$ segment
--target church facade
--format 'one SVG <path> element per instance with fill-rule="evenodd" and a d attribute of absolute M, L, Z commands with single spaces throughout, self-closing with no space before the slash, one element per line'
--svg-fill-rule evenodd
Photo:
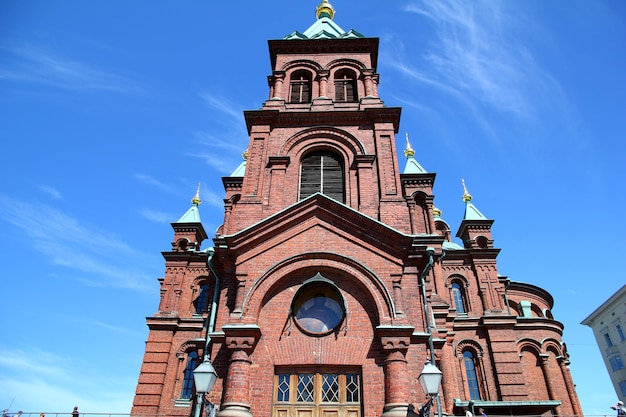
<path fill-rule="evenodd" d="M 158 311 L 146 320 L 149 331 L 131 416 L 193 416 L 198 399 L 214 406 L 219 417 L 313 416 L 415 416 L 428 399 L 417 380 L 427 360 L 442 372 L 441 387 L 429 412 L 441 415 L 463 415 L 465 407 L 493 415 L 582 415 L 562 337 L 563 326 L 552 317 L 553 298 L 543 289 L 500 276 L 491 230 L 492 222 L 478 210 L 466 188 L 463 197 L 467 210 L 456 234 L 463 244 L 453 243 L 450 228 L 433 202 L 435 175 L 421 168 L 407 136 L 404 166 L 400 168 L 396 144 L 401 108 L 386 106 L 378 95 L 378 39 L 366 37 L 354 30 L 345 31 L 333 21 L 334 8 L 325 0 L 318 7 L 315 22 L 304 32 L 293 32 L 282 39 L 269 41 L 270 62 L 269 96 L 260 109 L 244 112 L 250 141 L 244 162 L 224 181 L 224 221 L 214 236 L 208 236 L 199 217 L 199 193 L 188 210 L 173 226 L 174 235 L 170 251 L 164 252 L 165 268 Z M 203 360 L 212 362 L 218 379 L 208 394 L 196 395 L 192 372 Z"/>

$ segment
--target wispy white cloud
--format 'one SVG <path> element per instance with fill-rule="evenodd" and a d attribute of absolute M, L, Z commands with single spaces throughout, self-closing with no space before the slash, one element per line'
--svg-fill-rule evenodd
<path fill-rule="evenodd" d="M 143 183 L 153 186 L 162 190 L 170 192 L 174 191 L 173 187 L 167 184 L 160 181 L 149 175 L 141 173 L 137 173 L 133 176 L 138 180 Z"/>
<path fill-rule="evenodd" d="M 174 216 L 168 213 L 146 208 L 138 210 L 139 215 L 147 220 L 152 221 L 158 223 L 166 223 L 171 222 Z"/>
<path fill-rule="evenodd" d="M 142 258 L 145 262 L 153 262 L 152 257 L 140 252 L 114 235 L 90 225 L 82 224 L 76 219 L 50 206 L 25 202 L 0 194 L 0 218 L 22 231 L 29 239 L 33 248 L 44 254 L 52 264 L 73 269 L 78 274 L 76 279 L 88 285 L 96 286 L 124 288 L 152 292 L 151 277 L 136 268 Z"/>
<path fill-rule="evenodd" d="M 49 352 L 33 346 L 27 351 L 16 349 L 0 349 L 0 391 L 4 397 L 15 399 L 14 407 L 26 405 L 30 408 L 23 408 L 23 412 L 53 412 L 70 413 L 74 405 L 79 405 L 79 412 L 100 412 L 104 410 L 114 413 L 129 413 L 136 381 L 103 374 L 101 369 L 96 373 L 88 363 L 84 363 L 73 357 L 66 357 Z M 12 408 L 12 412 L 18 408 Z"/>
<path fill-rule="evenodd" d="M 200 145 L 203 149 L 199 151 L 188 152 L 186 155 L 204 160 L 211 167 L 222 174 L 230 174 L 241 162 L 241 155 L 247 146 L 248 138 L 241 105 L 230 102 L 226 99 L 210 93 L 201 93 L 200 96 L 207 105 L 216 113 L 214 117 L 220 126 L 219 133 L 215 134 L 207 131 L 198 131 L 194 133 L 194 142 Z"/>
<path fill-rule="evenodd" d="M 44 193 L 49 195 L 50 196 L 54 199 L 62 199 L 62 194 L 56 189 L 50 186 L 45 185 L 42 185 L 38 186 L 38 189 Z"/>
<path fill-rule="evenodd" d="M 224 202 L 223 198 L 224 198 L 223 194 L 219 194 L 214 192 L 210 190 L 202 190 L 201 193 L 201 198 L 203 202 L 209 205 L 220 209 L 224 209 Z"/>
<path fill-rule="evenodd" d="M 42 84 L 62 89 L 77 90 L 95 90 L 127 93 L 140 91 L 136 83 L 123 76 L 93 66 L 87 63 L 64 56 L 60 53 L 30 44 L 5 42 L 0 43 L 0 51 L 4 53 L 3 66 L 0 70 L 0 80 L 27 83 Z"/>
<path fill-rule="evenodd" d="M 519 29 L 526 26 L 529 22 L 522 22 L 523 17 L 508 8 L 510 4 L 499 1 L 481 1 L 463 2 L 448 0 L 426 0 L 406 5 L 404 10 L 430 20 L 435 25 L 437 35 L 418 61 L 401 58 L 389 61 L 395 68 L 419 82 L 461 100 L 465 103 L 474 102 L 491 110 L 511 114 L 520 119 L 529 120 L 537 118 L 537 100 L 546 102 L 562 95 L 558 82 L 540 67 L 528 46 L 529 38 Z M 423 68 L 417 67 L 415 62 L 422 62 Z"/>
<path fill-rule="evenodd" d="M 204 92 L 199 95 L 207 105 L 213 109 L 229 117 L 240 125 L 244 125 L 243 120 L 242 106 L 232 103 L 227 99 L 223 97 L 217 96 L 208 92 Z"/>

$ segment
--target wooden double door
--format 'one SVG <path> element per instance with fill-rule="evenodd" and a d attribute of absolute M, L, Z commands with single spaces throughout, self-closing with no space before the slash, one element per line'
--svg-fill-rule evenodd
<path fill-rule="evenodd" d="M 362 417 L 361 408 L 362 388 L 360 373 L 352 369 L 324 368 L 304 368 L 296 370 L 278 370 L 274 377 L 274 388 L 273 417 Z"/>

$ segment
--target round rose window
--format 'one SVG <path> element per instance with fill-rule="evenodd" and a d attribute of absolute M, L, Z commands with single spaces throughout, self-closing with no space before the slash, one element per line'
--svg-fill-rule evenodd
<path fill-rule="evenodd" d="M 296 323 L 303 331 L 319 335 L 329 333 L 340 325 L 343 320 L 345 313 L 343 299 L 336 289 L 328 285 L 310 285 L 299 291 L 293 303 L 293 312 Z"/>

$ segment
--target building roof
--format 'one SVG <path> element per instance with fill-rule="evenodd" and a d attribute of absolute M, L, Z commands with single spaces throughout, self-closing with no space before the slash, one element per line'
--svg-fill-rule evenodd
<path fill-rule="evenodd" d="M 327 0 L 323 0 L 316 10 L 316 14 L 317 20 L 303 33 L 296 31 L 289 34 L 282 39 L 287 40 L 299 40 L 322 39 L 337 39 L 360 38 L 364 38 L 364 35 L 361 34 L 352 29 L 347 32 L 334 22 L 333 19 L 335 12 L 333 7 Z"/>
<path fill-rule="evenodd" d="M 242 154 L 243 160 L 240 164 L 230 176 L 233 177 L 242 177 L 245 175 L 247 160 L 248 155 L 248 151 L 247 150 Z"/>
<path fill-rule="evenodd" d="M 408 133 L 406 133 L 406 148 L 404 154 L 407 159 L 405 167 L 403 173 L 406 174 L 413 174 L 428 173 L 419 163 L 414 157 L 415 153 L 410 144 L 408 136 Z"/>
<path fill-rule="evenodd" d="M 468 192 L 464 180 L 462 180 L 464 191 L 463 200 L 466 204 L 464 216 L 464 220 L 488 220 L 487 217 L 482 214 L 475 206 L 471 201 L 472 197 Z"/>
<path fill-rule="evenodd" d="M 198 185 L 197 191 L 195 195 L 192 199 L 192 207 L 187 210 L 187 212 L 175 223 L 201 223 L 200 215 L 199 212 L 198 207 L 201 202 L 199 195 L 200 187 L 200 182 Z"/>

